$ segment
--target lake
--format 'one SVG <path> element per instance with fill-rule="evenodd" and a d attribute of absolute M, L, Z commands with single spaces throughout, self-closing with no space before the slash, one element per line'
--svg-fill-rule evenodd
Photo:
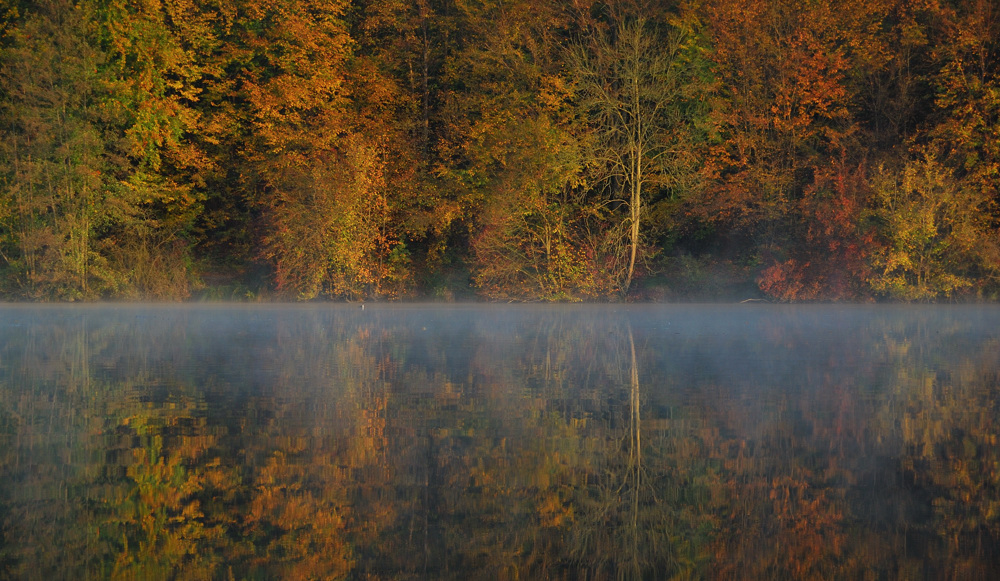
<path fill-rule="evenodd" d="M 371 304 L 288 306 L 4 306 L 0 316 L 0 578 L 27 579 L 688 579 L 1000 579 L 1000 308 L 991 306 L 606 305 L 602 306 L 412 305 Z"/>

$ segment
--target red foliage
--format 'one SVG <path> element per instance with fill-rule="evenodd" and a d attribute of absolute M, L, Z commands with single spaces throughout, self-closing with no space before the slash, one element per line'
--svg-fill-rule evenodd
<path fill-rule="evenodd" d="M 801 232 L 788 244 L 787 258 L 772 265 L 763 272 L 758 282 L 763 291 L 781 300 L 857 300 L 866 299 L 865 283 L 870 277 L 868 258 L 876 243 L 874 233 L 865 228 L 861 219 L 869 187 L 864 166 L 850 168 L 841 163 L 817 173 L 813 183 L 798 202 L 795 210 L 802 225 Z"/>

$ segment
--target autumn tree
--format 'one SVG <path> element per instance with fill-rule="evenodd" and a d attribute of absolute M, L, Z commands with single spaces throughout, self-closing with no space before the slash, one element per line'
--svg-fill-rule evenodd
<path fill-rule="evenodd" d="M 422 0 L 418 2 L 367 0 L 352 3 L 348 18 L 354 46 L 349 65 L 353 114 L 366 136 L 376 135 L 389 163 L 385 164 L 388 200 L 399 241 L 396 257 L 408 264 L 406 288 L 447 295 L 453 291 L 444 280 L 453 276 L 466 277 L 458 283 L 467 284 L 467 275 L 461 274 L 470 206 L 466 193 L 447 178 L 454 165 L 447 120 L 443 111 L 447 99 L 457 91 L 450 73 L 458 71 L 455 63 L 464 43 L 472 42 L 464 14 L 470 8 L 450 0 Z M 476 93 L 468 88 L 459 88 L 458 93 Z"/>
<path fill-rule="evenodd" d="M 235 263 L 240 269 L 263 263 L 270 269 L 274 286 L 285 297 L 307 299 L 322 295 L 347 298 L 394 293 L 394 283 L 405 269 L 400 238 L 394 226 L 383 175 L 391 151 L 386 146 L 392 138 L 365 130 L 363 119 L 352 107 L 348 68 L 353 46 L 346 20 L 347 2 L 304 2 L 292 3 L 240 3 L 232 14 L 225 8 L 203 5 L 197 13 L 212 43 L 200 48 L 205 88 L 197 104 L 202 135 L 196 138 L 217 169 L 206 174 L 204 187 L 211 192 L 199 227 L 204 249 L 212 254 L 214 264 Z"/>
<path fill-rule="evenodd" d="M 981 209 L 996 215 L 995 204 L 999 197 L 998 180 L 1000 176 L 1000 63 L 1000 10 L 995 3 L 984 0 L 970 2 L 948 2 L 938 5 L 926 15 L 928 32 L 934 42 L 929 57 L 937 69 L 930 80 L 934 102 L 930 117 L 931 124 L 927 132 L 928 148 L 955 171 L 957 177 L 982 194 L 984 201 L 992 204 Z M 991 246 L 996 243 L 984 240 Z"/>
<path fill-rule="evenodd" d="M 882 166 L 874 181 L 874 215 L 881 227 L 879 232 L 886 240 L 885 247 L 874 254 L 871 284 L 875 291 L 897 299 L 910 300 L 926 300 L 938 297 L 947 297 L 972 286 L 982 254 L 980 244 L 989 238 L 988 216 L 980 210 L 983 200 L 980 192 L 970 185 L 955 179 L 948 168 L 930 156 L 908 163 L 899 171 Z"/>
<path fill-rule="evenodd" d="M 907 166 L 914 166 L 913 173 L 923 173 L 933 183 L 926 187 L 952 189 L 939 200 L 952 218 L 939 225 L 948 241 L 947 269 L 961 276 L 977 293 L 995 295 L 1000 271 L 1000 238 L 997 234 L 1000 212 L 1000 94 L 1000 11 L 993 2 L 977 1 L 935 4 L 924 15 L 931 46 L 929 58 L 935 72 L 929 76 L 930 92 L 933 97 L 925 132 L 918 134 Z"/>
<path fill-rule="evenodd" d="M 0 185 L 4 269 L 10 293 L 33 298 L 94 298 L 110 283 L 102 257 L 96 251 L 94 241 L 106 210 L 103 173 L 105 151 L 99 119 L 103 90 L 100 72 L 104 57 L 89 35 L 90 14 L 87 9 L 59 0 L 41 3 L 24 17 L 0 56 L 0 81 L 3 91 L 0 161 L 3 175 Z"/>
<path fill-rule="evenodd" d="M 451 88 L 442 99 L 439 181 L 464 202 L 473 283 L 484 297 L 512 300 L 571 300 L 608 294 L 611 287 L 586 228 L 596 212 L 596 204 L 585 198 L 583 146 L 573 120 L 572 89 L 565 73 L 561 40 L 575 25 L 573 13 L 557 3 L 529 2 L 512 4 L 487 3 L 457 7 L 465 41 L 451 57 L 443 79 Z"/>
<path fill-rule="evenodd" d="M 108 193 L 110 216 L 102 231 L 101 251 L 116 274 L 116 295 L 127 298 L 175 299 L 188 297 L 196 273 L 192 267 L 193 224 L 203 211 L 205 174 L 213 165 L 191 138 L 202 129 L 194 106 L 201 97 L 205 73 L 199 58 L 212 36 L 202 37 L 206 27 L 193 2 L 144 3 L 119 0 L 95 4 L 95 24 L 101 49 L 106 54 L 109 98 L 102 108 L 108 163 Z"/>
<path fill-rule="evenodd" d="M 795 219 L 788 229 L 791 241 L 782 252 L 783 259 L 765 268 L 757 281 L 760 289 L 774 298 L 784 301 L 819 300 L 865 300 L 871 297 L 871 256 L 882 248 L 869 210 L 872 193 L 867 166 L 848 167 L 844 160 L 827 168 L 817 168 L 813 183 L 804 188 L 802 197 L 788 209 Z"/>
<path fill-rule="evenodd" d="M 5 174 L 4 255 L 12 293 L 35 298 L 91 299 L 104 296 L 174 299 L 188 296 L 190 282 L 188 229 L 200 209 L 198 197 L 187 181 L 190 154 L 183 137 L 193 124 L 193 116 L 183 100 L 191 97 L 194 74 L 178 41 L 163 25 L 164 15 L 152 8 L 141 9 L 120 3 L 65 3 L 53 0 L 33 7 L 14 30 L 2 57 L 5 88 L 3 170 Z"/>
<path fill-rule="evenodd" d="M 780 0 L 740 3 L 722 0 L 702 7 L 714 48 L 710 54 L 719 81 L 713 119 L 720 135 L 705 165 L 712 176 L 711 185 L 692 212 L 740 243 L 741 259 L 764 266 L 760 282 L 766 292 L 782 298 L 816 298 L 827 295 L 856 296 L 850 282 L 846 287 L 822 273 L 838 269 L 827 261 L 839 254 L 826 249 L 861 243 L 864 232 L 859 220 L 866 201 L 865 151 L 860 144 L 855 97 L 858 84 L 881 65 L 883 46 L 878 35 L 885 8 L 878 3 L 851 2 L 837 7 Z M 851 216 L 829 219 L 846 208 L 853 208 Z"/>

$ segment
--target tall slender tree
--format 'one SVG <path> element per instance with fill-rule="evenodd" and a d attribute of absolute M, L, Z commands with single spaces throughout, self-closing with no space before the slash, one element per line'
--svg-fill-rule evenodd
<path fill-rule="evenodd" d="M 621 264 L 617 267 L 623 292 L 628 292 L 633 280 L 642 242 L 642 225 L 650 195 L 656 190 L 677 185 L 679 169 L 686 165 L 683 160 L 690 151 L 685 145 L 691 110 L 685 106 L 701 87 L 694 72 L 692 53 L 697 50 L 696 42 L 679 27 L 663 25 L 639 16 L 615 15 L 608 29 L 598 28 L 574 46 L 569 56 L 578 91 L 580 114 L 588 117 L 596 145 L 595 155 L 600 174 L 611 192 L 610 204 L 625 210 L 620 225 L 623 248 Z"/>

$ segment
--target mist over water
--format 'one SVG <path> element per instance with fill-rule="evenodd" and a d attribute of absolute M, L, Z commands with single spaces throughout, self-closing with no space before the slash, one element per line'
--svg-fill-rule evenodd
<path fill-rule="evenodd" d="M 1000 396 L 1000 307 L 692 305 L 512 306 L 489 305 L 117 306 L 9 306 L 0 309 L 0 578 L 519 578 L 668 578 L 674 575 L 719 578 L 996 578 L 1000 566 L 1000 456 L 996 421 Z"/>

